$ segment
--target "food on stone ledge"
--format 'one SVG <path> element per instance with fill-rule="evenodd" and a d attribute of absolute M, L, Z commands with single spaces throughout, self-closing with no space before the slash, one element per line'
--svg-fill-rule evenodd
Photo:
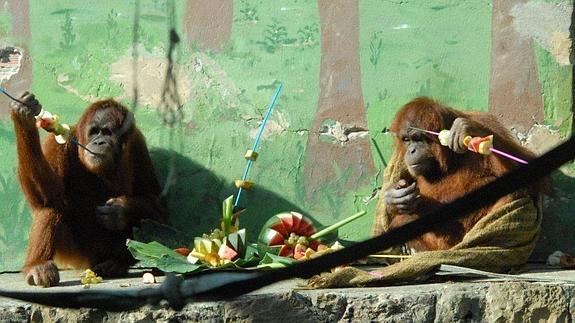
<path fill-rule="evenodd" d="M 151 273 L 144 273 L 142 277 L 142 280 L 143 284 L 154 284 L 157 282 L 155 276 Z"/>
<path fill-rule="evenodd" d="M 81 281 L 81 282 L 85 287 L 89 287 L 89 285 L 102 283 L 101 282 L 103 281 L 102 277 L 96 275 L 96 273 L 89 269 L 86 269 L 82 276 Z"/>
<path fill-rule="evenodd" d="M 190 251 L 190 249 L 185 247 L 179 247 L 181 248 L 177 248 L 173 250 L 180 254 L 186 257 L 189 255 Z"/>
<path fill-rule="evenodd" d="M 264 244 L 270 246 L 279 246 L 279 256 L 288 257 L 292 257 L 298 260 L 306 260 L 327 252 L 333 251 L 342 247 L 339 244 L 334 248 L 321 243 L 320 238 L 334 231 L 340 227 L 356 219 L 365 214 L 365 210 L 338 222 L 318 232 L 313 225 L 311 220 L 299 213 L 292 211 L 275 215 L 266 223 L 259 237 L 259 241 Z"/>
<path fill-rule="evenodd" d="M 215 229 L 210 232 L 194 239 L 194 248 L 186 255 L 189 262 L 193 264 L 203 263 L 212 267 L 220 267 L 231 263 L 236 260 L 245 256 L 247 244 L 245 228 L 238 230 L 239 222 L 238 213 L 233 213 L 233 196 L 229 196 L 223 203 L 222 207 L 223 211 L 221 223 L 221 229 Z M 179 248 L 175 250 L 181 254 L 178 250 L 183 248 Z"/>
<path fill-rule="evenodd" d="M 292 212 L 281 213 L 274 216 L 265 224 L 259 238 L 260 242 L 269 246 L 280 246 L 278 255 L 285 257 L 292 257 L 296 259 L 302 258 L 305 252 L 308 247 L 316 251 L 320 243 L 316 240 L 310 240 L 309 237 L 317 231 L 311 221 L 300 213 Z"/>
<path fill-rule="evenodd" d="M 246 248 L 246 242 L 245 238 L 246 230 L 242 229 L 224 236 L 222 231 L 216 229 L 209 235 L 205 234 L 201 237 L 196 237 L 194 240 L 194 248 L 187 256 L 188 261 L 193 264 L 201 262 L 213 267 L 219 267 L 230 263 L 239 258 L 244 256 Z"/>

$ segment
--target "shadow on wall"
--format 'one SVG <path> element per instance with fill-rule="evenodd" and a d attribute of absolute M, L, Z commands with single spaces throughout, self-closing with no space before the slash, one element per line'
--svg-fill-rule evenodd
<path fill-rule="evenodd" d="M 552 174 L 553 196 L 545 197 L 545 201 L 543 207 L 542 231 L 537 245 L 530 260 L 540 262 L 544 262 L 550 254 L 557 250 L 570 253 L 575 255 L 575 225 L 573 222 L 573 218 L 575 207 L 575 173 L 575 164 L 570 164 L 562 167 L 561 170 L 556 171 Z"/>
<path fill-rule="evenodd" d="M 171 163 L 175 166 L 176 181 L 170 189 L 168 195 L 168 204 L 170 212 L 171 225 L 191 237 L 200 235 L 219 227 L 219 221 L 222 215 L 222 201 L 229 196 L 237 194 L 237 189 L 233 182 L 228 181 L 185 156 L 165 149 L 152 149 L 150 153 L 160 183 L 164 184 L 168 175 Z M 240 206 L 245 207 L 246 211 L 240 216 L 240 226 L 247 229 L 249 240 L 255 242 L 262 227 L 269 218 L 278 213 L 286 211 L 295 211 L 305 214 L 302 209 L 273 192 L 257 187 L 251 192 L 242 192 Z M 310 218 L 317 226 L 318 222 Z"/>

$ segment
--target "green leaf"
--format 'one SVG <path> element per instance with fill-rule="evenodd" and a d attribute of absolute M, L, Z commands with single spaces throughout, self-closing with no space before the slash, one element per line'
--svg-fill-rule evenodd
<path fill-rule="evenodd" d="M 261 264 L 256 267 L 259 269 L 280 269 L 289 266 L 281 263 L 270 263 L 268 264 Z"/>
<path fill-rule="evenodd" d="M 281 264 L 285 266 L 287 266 L 292 265 L 297 263 L 297 260 L 296 260 L 292 258 L 284 257 L 268 253 L 267 252 L 260 263 L 262 265 L 270 264 L 275 263 Z"/>
<path fill-rule="evenodd" d="M 258 265 L 260 261 L 260 258 L 258 257 L 253 256 L 247 259 L 241 258 L 236 259 L 233 263 L 235 266 L 239 268 L 243 268 L 254 267 Z"/>
<path fill-rule="evenodd" d="M 262 244 L 250 243 L 246 248 L 246 254 L 244 258 L 245 259 L 247 259 L 253 256 L 260 258 L 258 259 L 263 259 L 266 253 L 271 253 L 269 254 L 277 255 L 278 254 L 281 247 L 282 246 L 269 246 Z"/>
<path fill-rule="evenodd" d="M 129 250 L 135 258 L 140 261 L 146 266 L 156 267 L 166 272 L 185 273 L 190 273 L 205 268 L 201 265 L 191 264 L 186 258 L 173 250 L 157 242 L 153 241 L 148 243 L 144 243 L 128 239 L 126 244 Z"/>
<path fill-rule="evenodd" d="M 205 266 L 201 264 L 190 264 L 184 256 L 180 256 L 185 259 L 175 258 L 167 255 L 163 255 L 157 260 L 156 267 L 163 271 L 167 272 L 171 272 L 183 274 L 195 272 L 205 268 Z"/>

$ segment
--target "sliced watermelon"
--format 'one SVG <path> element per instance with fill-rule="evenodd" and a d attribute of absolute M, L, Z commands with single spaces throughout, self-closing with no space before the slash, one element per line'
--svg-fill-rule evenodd
<path fill-rule="evenodd" d="M 293 255 L 293 248 L 285 244 L 280 248 L 278 255 L 284 257 L 292 257 Z"/>
<path fill-rule="evenodd" d="M 311 242 L 310 240 L 309 247 L 312 248 L 313 250 L 317 250 L 318 244 L 319 246 L 319 241 L 317 240 L 312 240 Z"/>
<path fill-rule="evenodd" d="M 300 226 L 301 222 L 302 224 L 303 215 L 297 212 L 293 212 L 293 211 L 291 212 L 293 225 L 292 230 L 292 232 L 294 232 L 299 235 L 301 235 L 299 230 Z"/>
<path fill-rule="evenodd" d="M 289 234 L 288 230 L 284 225 L 282 221 L 280 221 L 276 223 L 272 225 L 271 224 L 271 228 L 275 230 L 281 234 L 285 237 L 289 236 Z"/>
<path fill-rule="evenodd" d="M 258 240 L 262 243 L 271 246 L 280 246 L 279 256 L 294 257 L 294 250 L 297 246 L 296 242 L 300 236 L 307 238 L 316 232 L 316 230 L 309 219 L 300 213 L 296 212 L 285 212 L 276 215 L 269 219 L 261 232 Z M 307 242 L 301 245 L 298 249 L 298 256 L 304 256 Z M 292 234 L 296 235 L 295 240 L 289 238 Z M 287 242 L 288 239 L 293 241 L 288 246 Z M 315 244 L 317 247 L 317 242 Z"/>
<path fill-rule="evenodd" d="M 269 246 L 279 245 L 283 244 L 285 239 L 283 235 L 277 231 L 273 229 L 269 228 L 265 228 L 264 231 L 261 236 L 262 240 Z"/>
<path fill-rule="evenodd" d="M 291 213 L 284 213 L 276 215 L 281 221 L 282 222 L 284 227 L 290 232 L 293 232 L 294 222 L 293 224 L 294 221 Z"/>
<path fill-rule="evenodd" d="M 191 252 L 189 248 L 184 247 L 178 248 L 177 248 L 173 250 L 180 254 L 187 257 L 190 252 Z"/>
<path fill-rule="evenodd" d="M 315 227 L 313 227 L 313 225 L 306 220 L 308 219 L 303 219 L 300 224 L 297 234 L 299 235 L 308 237 L 315 233 L 316 231 Z"/>
<path fill-rule="evenodd" d="M 220 258 L 227 259 L 231 261 L 235 260 L 235 259 L 238 255 L 238 253 L 233 249 L 224 244 L 223 243 L 219 249 L 218 254 L 218 255 Z"/>

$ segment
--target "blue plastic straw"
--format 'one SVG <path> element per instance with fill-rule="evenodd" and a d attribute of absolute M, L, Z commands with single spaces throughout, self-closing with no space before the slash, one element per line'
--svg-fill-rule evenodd
<path fill-rule="evenodd" d="M 268 120 L 277 102 L 280 93 L 283 87 L 283 83 L 280 83 L 277 88 L 275 93 L 268 107 L 268 109 L 258 132 L 253 146 L 252 151 L 255 152 L 259 144 L 262 135 Z M 247 162 L 245 170 L 242 179 L 244 182 L 247 178 L 253 162 L 250 158 Z M 242 190 L 241 186 L 238 191 L 234 205 L 234 208 L 238 206 Z"/>

